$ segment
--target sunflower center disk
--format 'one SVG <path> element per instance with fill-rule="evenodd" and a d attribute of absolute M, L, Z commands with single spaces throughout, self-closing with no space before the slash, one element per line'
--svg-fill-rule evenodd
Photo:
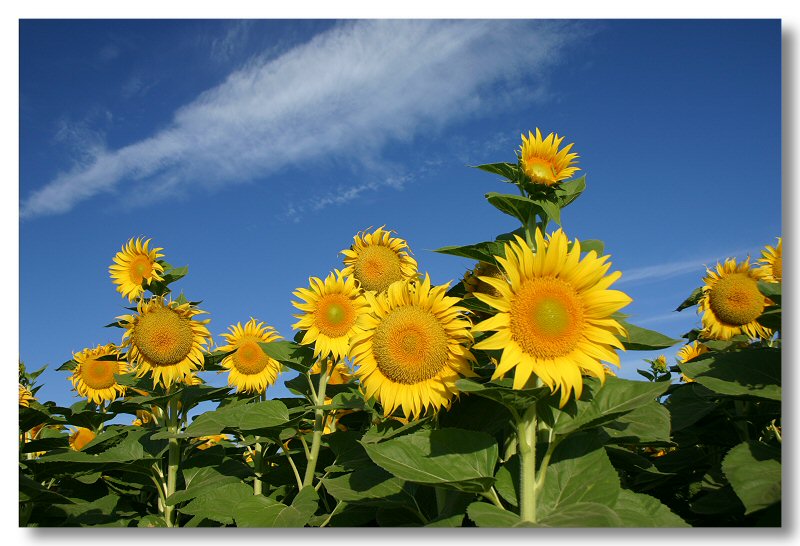
<path fill-rule="evenodd" d="M 233 355 L 233 360 L 235 368 L 241 373 L 247 375 L 254 375 L 259 373 L 267 367 L 268 363 L 268 357 L 254 339 L 245 339 L 238 344 L 238 349 Z"/>
<path fill-rule="evenodd" d="M 401 261 L 396 252 L 385 246 L 369 246 L 360 250 L 354 264 L 354 276 L 361 284 L 364 289 L 379 292 L 386 290 L 391 283 L 402 279 Z"/>
<path fill-rule="evenodd" d="M 448 359 L 448 346 L 446 333 L 442 325 L 430 311 L 411 306 L 405 306 L 393 310 L 382 321 L 376 329 L 373 339 L 373 352 L 378 367 L 385 377 L 397 383 L 412 385 L 433 378 L 446 366 Z"/>
<path fill-rule="evenodd" d="M 326 294 L 318 303 L 317 312 L 315 313 L 316 325 L 320 332 L 332 338 L 337 338 L 346 335 L 355 321 L 356 317 L 355 309 L 352 301 L 345 294 Z"/>
<path fill-rule="evenodd" d="M 116 382 L 114 376 L 114 372 L 118 370 L 118 364 L 113 361 L 103 361 L 91 359 L 84 362 L 81 367 L 81 376 L 85 384 L 93 389 L 105 389 L 113 386 Z"/>
<path fill-rule="evenodd" d="M 153 364 L 159 366 L 167 366 L 179 363 L 190 353 L 193 343 L 193 333 L 190 320 L 182 317 L 171 309 L 163 308 L 141 316 L 132 334 L 133 342 L 141 353 Z"/>
<path fill-rule="evenodd" d="M 535 157 L 529 157 L 524 162 L 525 172 L 535 181 L 548 184 L 552 184 L 556 181 L 556 177 L 554 168 L 551 162 L 546 159 Z"/>
<path fill-rule="evenodd" d="M 727 324 L 738 326 L 748 324 L 760 316 L 764 307 L 764 296 L 759 292 L 756 280 L 745 274 L 732 274 L 719 279 L 713 287 L 709 296 L 709 305 L 718 319 Z"/>
<path fill-rule="evenodd" d="M 535 278 L 525 283 L 515 295 L 510 310 L 510 329 L 513 339 L 523 351 L 532 356 L 542 359 L 551 359 L 565 356 L 572 352 L 582 335 L 584 324 L 583 305 L 577 293 L 568 283 L 556 278 Z"/>
<path fill-rule="evenodd" d="M 130 276 L 132 281 L 137 284 L 141 284 L 143 280 L 151 275 L 152 271 L 152 263 L 148 257 L 141 255 L 137 255 L 132 260 L 129 266 Z"/>

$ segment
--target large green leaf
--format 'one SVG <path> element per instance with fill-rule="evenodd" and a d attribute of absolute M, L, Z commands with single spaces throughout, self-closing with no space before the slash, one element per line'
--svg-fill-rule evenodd
<path fill-rule="evenodd" d="M 227 405 L 199 415 L 186 429 L 184 435 L 194 437 L 219 434 L 226 429 L 235 429 L 241 431 L 252 431 L 285 426 L 290 420 L 289 410 L 283 402 L 276 400 L 269 400 L 256 403 L 236 403 Z"/>
<path fill-rule="evenodd" d="M 696 287 L 693 291 L 674 311 L 682 311 L 682 310 L 695 305 L 699 302 L 703 294 L 702 287 Z"/>
<path fill-rule="evenodd" d="M 514 163 L 493 163 L 489 164 L 478 165 L 474 167 L 487 172 L 497 174 L 505 178 L 507 182 L 513 183 L 520 177 L 518 164 Z"/>
<path fill-rule="evenodd" d="M 581 195 L 586 188 L 585 176 L 581 176 L 581 177 L 564 182 L 563 182 L 556 187 L 556 194 L 558 198 L 559 207 L 564 208 L 570 204 Z"/>
<path fill-rule="evenodd" d="M 488 490 L 494 481 L 494 469 L 498 455 L 497 445 L 493 437 L 481 432 L 449 428 L 438 430 L 423 430 L 377 443 L 362 443 L 370 458 L 378 465 L 402 480 L 446 487 L 465 491 L 480 492 Z"/>
<path fill-rule="evenodd" d="M 224 524 L 232 524 L 240 512 L 238 508 L 239 503 L 253 498 L 253 488 L 241 482 L 224 484 L 207 490 L 179 509 L 181 513 L 193 515 L 199 518 L 204 518 Z"/>
<path fill-rule="evenodd" d="M 625 328 L 627 332 L 625 336 L 617 336 L 623 343 L 626 350 L 656 350 L 670 347 L 683 341 L 679 339 L 673 339 L 658 332 L 640 327 L 623 320 L 619 320 L 620 324 Z"/>
<path fill-rule="evenodd" d="M 470 519 L 479 527 L 488 527 L 492 528 L 505 527 L 513 527 L 521 523 L 520 517 L 516 514 L 512 512 L 504 510 L 492 504 L 488 504 L 484 502 L 474 502 L 468 506 L 467 513 Z"/>
<path fill-rule="evenodd" d="M 579 502 L 567 505 L 558 510 L 537 519 L 536 527 L 564 527 L 573 528 L 622 527 L 622 520 L 611 508 L 606 505 L 594 502 Z"/>
<path fill-rule="evenodd" d="M 381 468 L 371 464 L 338 477 L 326 478 L 322 480 L 327 492 L 339 501 L 351 502 L 368 501 L 378 499 L 387 499 L 392 502 L 392 497 L 397 496 L 403 491 L 404 482 Z"/>
<path fill-rule="evenodd" d="M 690 527 L 687 523 L 654 497 L 624 489 L 622 489 L 617 500 L 614 510 L 621 520 L 621 527 Z"/>
<path fill-rule="evenodd" d="M 494 192 L 486 193 L 486 199 L 496 208 L 502 212 L 516 218 L 525 224 L 536 215 L 540 216 L 545 215 L 560 225 L 560 209 L 556 204 L 546 200 L 534 200 L 524 196 L 511 194 L 502 194 Z"/>
<path fill-rule="evenodd" d="M 778 282 L 774 282 L 758 281 L 758 287 L 761 293 L 773 301 L 776 305 L 780 306 L 782 298 L 781 294 L 782 290 L 782 283 Z"/>
<path fill-rule="evenodd" d="M 478 261 L 493 264 L 495 263 L 495 256 L 504 256 L 504 243 L 501 241 L 490 241 L 470 245 L 452 246 L 446 246 L 434 250 L 434 252 L 450 255 L 468 258 Z"/>
<path fill-rule="evenodd" d="M 722 462 L 722 468 L 728 480 L 745 507 L 747 514 L 763 509 L 781 501 L 781 481 L 782 471 L 780 459 L 781 454 L 779 449 L 760 443 L 748 443 L 744 442 L 731 449 Z"/>
<path fill-rule="evenodd" d="M 679 431 L 693 424 L 713 411 L 718 405 L 714 398 L 713 392 L 698 383 L 693 382 L 680 385 L 671 391 L 665 403 L 666 408 L 671 414 L 671 428 L 673 432 Z"/>
<path fill-rule="evenodd" d="M 706 353 L 700 358 L 687 363 L 679 364 L 681 371 L 687 376 L 709 389 L 717 393 L 732 396 L 750 396 L 781 401 L 781 350 L 772 348 L 760 348 L 735 352 L 719 353 Z"/>
<path fill-rule="evenodd" d="M 607 433 L 614 443 L 621 444 L 627 444 L 661 442 L 670 442 L 670 415 L 667 409 L 657 401 L 654 400 L 621 416 L 604 426 L 603 430 Z"/>
<path fill-rule="evenodd" d="M 295 498 L 290 506 L 278 502 L 263 496 L 251 496 L 238 502 L 235 507 L 234 516 L 237 526 L 242 527 L 279 527 L 283 528 L 296 527 L 304 527 L 314 514 L 318 505 L 318 496 L 313 487 L 307 486 L 302 489 Z"/>
<path fill-rule="evenodd" d="M 268 356 L 301 373 L 305 373 L 312 368 L 315 362 L 313 354 L 313 350 L 310 346 L 306 346 L 290 341 L 281 340 L 267 343 L 259 343 L 262 349 Z"/>

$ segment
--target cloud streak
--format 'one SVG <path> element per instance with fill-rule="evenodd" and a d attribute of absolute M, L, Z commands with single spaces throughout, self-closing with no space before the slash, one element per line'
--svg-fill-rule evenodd
<path fill-rule="evenodd" d="M 147 195 L 153 200 L 199 188 L 213 190 L 235 183 L 264 179 L 284 167 L 302 165 L 313 168 L 315 162 L 341 158 L 351 162 L 367 156 L 372 165 L 390 140 L 405 140 L 435 131 L 506 98 L 511 94 L 516 97 L 534 81 L 529 96 L 536 97 L 543 71 L 554 62 L 574 34 L 562 23 L 518 21 L 423 21 L 374 20 L 344 23 L 276 57 L 257 57 L 230 75 L 223 83 L 204 92 L 174 113 L 171 121 L 149 137 L 117 149 L 93 148 L 91 160 L 72 167 L 29 195 L 20 203 L 21 218 L 66 213 L 83 201 L 101 194 L 112 194 L 128 202 L 135 202 L 134 195 Z"/>
<path fill-rule="evenodd" d="M 710 257 L 668 262 L 655 265 L 629 269 L 623 272 L 623 276 L 615 285 L 637 282 L 641 283 L 659 281 L 689 273 L 704 275 L 707 266 L 712 266 L 728 257 L 736 257 L 747 255 L 755 256 L 759 250 L 754 247 L 749 249 L 741 249 L 730 252 L 717 253 Z"/>

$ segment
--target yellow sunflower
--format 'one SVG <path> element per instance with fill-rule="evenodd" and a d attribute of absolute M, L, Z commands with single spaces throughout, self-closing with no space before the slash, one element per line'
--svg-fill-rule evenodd
<path fill-rule="evenodd" d="M 705 284 L 702 288 L 703 293 L 697 307 L 698 314 L 702 313 L 703 335 L 716 339 L 727 340 L 738 334 L 744 334 L 752 338 L 771 338 L 772 332 L 756 321 L 770 301 L 758 289 L 758 281 L 765 279 L 765 272 L 761 269 L 755 269 L 750 266 L 749 258 L 743 263 L 737 265 L 736 260 L 730 257 L 724 264 L 717 264 L 716 271 L 707 268 L 707 276 L 703 279 Z"/>
<path fill-rule="evenodd" d="M 146 301 L 140 301 L 137 308 L 138 314 L 118 317 L 126 329 L 124 334 L 122 347 L 129 347 L 128 360 L 136 366 L 137 377 L 141 377 L 151 370 L 154 383 L 161 383 L 167 388 L 173 383 L 183 382 L 196 370 L 202 368 L 204 360 L 204 349 L 209 343 L 210 334 L 206 326 L 210 319 L 192 320 L 197 315 L 206 313 L 186 303 L 168 302 L 159 296 Z"/>
<path fill-rule="evenodd" d="M 340 362 L 333 366 L 333 361 L 327 358 L 326 362 L 329 372 L 329 376 L 327 382 L 328 385 L 336 385 L 348 383 L 351 379 L 352 375 L 346 363 Z M 313 375 L 321 373 L 322 369 L 322 361 L 318 360 L 311 369 L 309 373 Z M 330 369 L 332 365 L 334 369 Z"/>
<path fill-rule="evenodd" d="M 701 355 L 709 351 L 707 346 L 697 341 L 695 341 L 682 347 L 675 356 L 681 364 L 689 362 L 697 358 Z M 685 382 L 693 382 L 695 381 L 684 374 L 681 374 L 681 379 Z"/>
<path fill-rule="evenodd" d="M 228 344 L 219 348 L 220 351 L 236 351 L 222 359 L 222 365 L 229 370 L 228 385 L 235 386 L 237 392 L 244 392 L 263 393 L 269 385 L 274 384 L 282 367 L 280 363 L 267 355 L 258 343 L 268 343 L 282 338 L 271 326 L 265 326 L 263 322 L 258 323 L 252 318 L 243 326 L 239 323 L 229 327 L 231 333 L 221 334 Z"/>
<path fill-rule="evenodd" d="M 606 361 L 619 367 L 619 357 L 614 349 L 624 349 L 617 335 L 624 335 L 625 329 L 611 316 L 633 300 L 621 291 L 608 289 L 621 275 L 620 271 L 606 275 L 611 264 L 607 262 L 608 256 L 599 257 L 593 250 L 581 259 L 580 242 L 576 240 L 568 251 L 569 240 L 561 229 L 553 233 L 546 242 L 538 228 L 535 234 L 536 252 L 532 251 L 523 239 L 516 237 L 516 242 L 505 243 L 505 258 L 497 258 L 509 281 L 487 276 L 479 278 L 500 292 L 498 297 L 477 292 L 476 297 L 498 310 L 497 314 L 473 327 L 473 331 L 497 331 L 494 335 L 475 344 L 474 349 L 502 350 L 502 357 L 491 378 L 498 379 L 515 367 L 513 389 L 523 389 L 535 374 L 553 391 L 561 389 L 561 407 L 567 402 L 572 391 L 580 398 L 583 386 L 582 373 L 592 375 L 604 382 L 606 374 L 600 361 Z"/>
<path fill-rule="evenodd" d="M 36 400 L 31 391 L 20 383 L 19 386 L 19 405 L 25 407 L 30 407 L 30 402 Z"/>
<path fill-rule="evenodd" d="M 220 443 L 220 442 L 228 440 L 228 435 L 224 434 L 219 434 L 215 435 L 201 436 L 195 439 L 198 443 L 196 447 L 201 450 L 208 449 Z"/>
<path fill-rule="evenodd" d="M 111 401 L 125 394 L 126 387 L 117 382 L 115 374 L 122 375 L 128 373 L 129 369 L 127 364 L 114 344 L 99 345 L 93 349 L 87 348 L 72 356 L 77 365 L 69 378 L 78 394 L 99 405 L 106 401 Z"/>
<path fill-rule="evenodd" d="M 78 427 L 75 431 L 71 433 L 68 440 L 71 448 L 76 451 L 80 451 L 96 437 L 96 433 L 90 429 L 82 427 Z"/>
<path fill-rule="evenodd" d="M 782 282 L 782 238 L 778 236 L 778 244 L 774 247 L 767 245 L 762 252 L 762 257 L 759 261 L 762 265 L 761 269 L 764 274 L 763 280 L 771 282 Z"/>
<path fill-rule="evenodd" d="M 389 285 L 398 280 L 409 280 L 417 277 L 417 262 L 411 255 L 406 241 L 395 237 L 391 237 L 392 231 L 386 231 L 383 227 L 376 229 L 373 233 L 359 232 L 354 238 L 354 243 L 350 249 L 342 250 L 341 254 L 345 255 L 344 263 L 346 267 L 342 271 L 343 276 L 353 276 L 364 290 L 380 292 L 385 291 Z"/>
<path fill-rule="evenodd" d="M 475 292 L 480 292 L 499 297 L 499 293 L 491 286 L 480 280 L 480 276 L 489 276 L 500 279 L 505 279 L 505 275 L 496 265 L 483 262 L 478 262 L 475 266 L 473 270 L 468 270 L 464 277 L 464 283 L 466 292 L 471 295 Z"/>
<path fill-rule="evenodd" d="M 558 149 L 563 139 L 556 134 L 550 133 L 544 140 L 538 127 L 534 136 L 530 131 L 527 138 L 521 135 L 523 141 L 520 151 L 520 163 L 524 172 L 534 183 L 552 186 L 570 178 L 579 168 L 572 165 L 579 156 L 575 153 L 569 153 L 573 144 L 568 145 L 562 149 Z"/>
<path fill-rule="evenodd" d="M 117 291 L 132 302 L 144 292 L 143 282 L 162 281 L 163 266 L 156 261 L 164 255 L 159 253 L 162 248 L 149 249 L 150 238 L 143 242 L 141 238 L 130 239 L 114 257 L 114 262 L 109 268 L 109 272 L 114 284 L 118 284 Z"/>
<path fill-rule="evenodd" d="M 465 317 L 466 309 L 457 305 L 459 298 L 445 296 L 449 284 L 431 287 L 430 278 L 426 273 L 424 280 L 394 282 L 386 292 L 378 294 L 366 293 L 372 311 L 367 317 L 365 329 L 352 338 L 350 355 L 358 367 L 356 374 L 368 398 L 377 398 L 383 407 L 385 417 L 400 407 L 406 417 L 416 418 L 430 408 L 436 411 L 442 407 L 449 407 L 453 397 L 459 392 L 454 383 L 463 376 L 475 376 L 468 362 L 475 359 L 467 348 L 472 341 L 469 320 Z"/>
<path fill-rule="evenodd" d="M 299 288 L 292 294 L 304 301 L 298 303 L 293 300 L 292 305 L 304 312 L 293 316 L 300 320 L 293 325 L 293 329 L 300 329 L 306 331 L 300 343 L 304 345 L 314 343 L 314 356 L 323 359 L 330 356 L 339 361 L 347 355 L 351 336 L 360 330 L 368 312 L 368 304 L 352 276 L 344 276 L 340 271 L 336 270 L 323 280 L 313 276 L 309 280 L 310 288 Z"/>

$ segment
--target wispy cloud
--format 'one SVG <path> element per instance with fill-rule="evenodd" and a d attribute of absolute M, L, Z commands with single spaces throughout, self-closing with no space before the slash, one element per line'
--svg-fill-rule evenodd
<path fill-rule="evenodd" d="M 562 23 L 518 21 L 423 21 L 374 20 L 344 23 L 277 57 L 257 58 L 174 113 L 172 120 L 150 137 L 115 150 L 95 149 L 92 161 L 64 172 L 22 201 L 20 215 L 24 218 L 68 212 L 82 201 L 104 192 L 114 192 L 124 182 L 126 194 L 137 193 L 156 198 L 186 191 L 189 186 L 211 189 L 254 179 L 262 180 L 281 168 L 301 163 L 308 165 L 317 160 L 375 158 L 391 139 L 406 139 L 435 130 L 518 94 L 535 77 L 541 87 L 543 69 L 558 60 L 562 49 L 576 34 Z M 536 88 L 526 95 L 536 97 Z"/>
<path fill-rule="evenodd" d="M 252 25 L 252 21 L 246 20 L 235 21 L 230 22 L 224 36 L 213 38 L 210 45 L 210 55 L 213 61 L 224 63 L 228 62 L 243 49 L 248 39 Z"/>
<path fill-rule="evenodd" d="M 675 261 L 624 270 L 622 278 L 615 284 L 620 285 L 624 283 L 643 283 L 663 280 L 689 273 L 704 274 L 706 266 L 711 266 L 729 257 L 739 257 L 747 255 L 757 255 L 759 248 L 749 248 L 717 253 L 709 257 Z"/>

